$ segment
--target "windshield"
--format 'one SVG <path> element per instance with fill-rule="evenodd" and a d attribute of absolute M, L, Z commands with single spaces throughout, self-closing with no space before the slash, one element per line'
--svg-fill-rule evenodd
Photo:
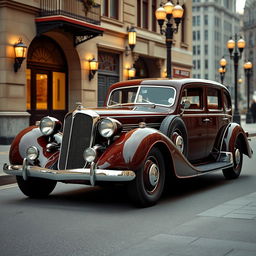
<path fill-rule="evenodd" d="M 111 92 L 108 102 L 108 106 L 111 106 L 127 104 L 133 104 L 140 103 L 144 104 L 146 103 L 151 104 L 155 104 L 167 106 L 171 106 L 174 104 L 176 92 L 174 88 L 170 87 L 148 86 L 141 86 L 137 87 L 132 87 L 120 88 L 115 90 Z"/>

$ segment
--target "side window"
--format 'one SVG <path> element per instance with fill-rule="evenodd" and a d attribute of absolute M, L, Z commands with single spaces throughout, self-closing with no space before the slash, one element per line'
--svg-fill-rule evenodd
<path fill-rule="evenodd" d="M 212 88 L 208 88 L 207 91 L 207 106 L 209 110 L 220 110 L 222 109 L 221 92 L 219 89 Z"/>
<path fill-rule="evenodd" d="M 184 90 L 182 96 L 182 101 L 188 101 L 190 102 L 190 106 L 189 109 L 202 109 L 203 107 L 203 92 L 202 88 L 188 88 Z"/>
<path fill-rule="evenodd" d="M 227 92 L 224 91 L 223 98 L 225 111 L 227 111 L 227 112 L 231 110 L 232 107 L 230 97 Z"/>

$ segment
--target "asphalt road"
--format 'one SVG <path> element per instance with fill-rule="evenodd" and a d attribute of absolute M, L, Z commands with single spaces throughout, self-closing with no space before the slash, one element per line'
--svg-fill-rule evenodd
<path fill-rule="evenodd" d="M 242 173 L 239 179 L 229 181 L 225 180 L 221 172 L 218 172 L 197 178 L 183 181 L 175 184 L 156 206 L 143 209 L 134 208 L 123 189 L 119 187 L 111 188 L 92 188 L 87 186 L 59 184 L 48 199 L 39 200 L 26 198 L 19 190 L 15 184 L 0 186 L 0 256 L 7 256 L 54 255 L 71 256 L 122 255 L 159 256 L 175 255 L 179 256 L 194 255 L 198 256 L 209 255 L 247 256 L 256 255 L 256 159 L 255 153 L 252 159 L 244 158 L 244 164 Z M 254 152 L 256 152 L 256 138 L 254 137 L 251 142 Z"/>

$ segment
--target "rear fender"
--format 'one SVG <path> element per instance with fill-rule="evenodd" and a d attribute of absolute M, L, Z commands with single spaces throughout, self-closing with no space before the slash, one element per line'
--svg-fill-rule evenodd
<path fill-rule="evenodd" d="M 57 160 L 59 155 L 59 152 L 47 152 L 46 150 L 46 146 L 48 143 L 48 138 L 47 136 L 43 136 L 38 126 L 31 126 L 21 131 L 14 139 L 10 148 L 9 156 L 9 160 L 11 164 L 17 165 L 21 165 L 23 162 L 23 160 L 26 156 L 26 151 L 28 147 L 33 146 L 37 147 L 39 151 L 39 156 L 37 160 L 36 160 L 32 163 L 31 164 L 43 167 L 47 167 L 48 168 L 54 164 Z"/>
<path fill-rule="evenodd" d="M 246 133 L 244 131 L 240 125 L 236 123 L 231 123 L 228 127 L 224 136 L 223 147 L 222 145 L 222 150 L 232 152 L 235 146 L 236 139 L 238 138 L 241 140 L 242 146 L 242 153 L 246 155 L 251 158 L 253 153 L 248 141 Z"/>

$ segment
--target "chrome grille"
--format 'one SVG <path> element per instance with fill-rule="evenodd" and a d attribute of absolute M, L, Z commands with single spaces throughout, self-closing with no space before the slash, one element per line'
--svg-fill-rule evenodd
<path fill-rule="evenodd" d="M 83 168 L 85 164 L 85 160 L 83 158 L 83 153 L 86 148 L 91 146 L 93 140 L 92 139 L 94 127 L 94 117 L 91 115 L 86 113 L 86 111 L 77 111 L 66 116 L 64 126 L 63 137 L 59 162 L 59 169 L 68 169 Z"/>

